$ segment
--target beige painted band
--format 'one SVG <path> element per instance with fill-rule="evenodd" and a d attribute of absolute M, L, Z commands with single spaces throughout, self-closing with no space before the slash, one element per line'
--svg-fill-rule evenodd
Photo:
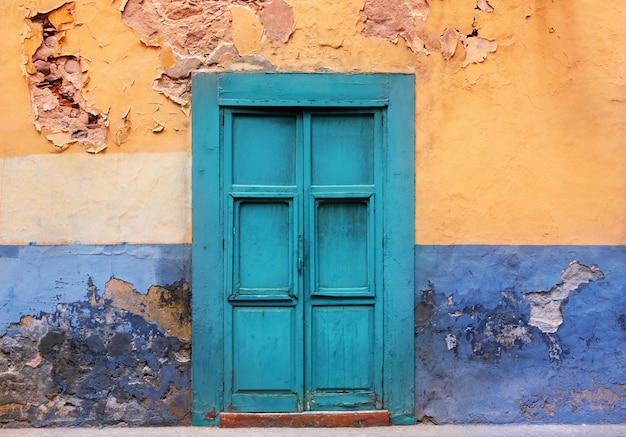
<path fill-rule="evenodd" d="M 166 243 L 170 244 L 190 242 L 191 158 L 187 153 L 141 154 L 78 154 L 32 155 L 24 157 L 0 159 L 0 244 L 55 244 L 78 243 L 88 244 L 129 243 Z"/>

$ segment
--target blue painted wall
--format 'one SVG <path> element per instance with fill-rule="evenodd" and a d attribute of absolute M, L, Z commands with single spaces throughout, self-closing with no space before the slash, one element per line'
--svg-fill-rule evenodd
<path fill-rule="evenodd" d="M 0 396 L 0 427 L 32 426 L 173 425 L 191 424 L 191 363 L 189 330 L 190 320 L 190 245 L 142 245 L 90 246 L 72 245 L 68 246 L 44 246 L 0 247 Z"/>
<path fill-rule="evenodd" d="M 53 312 L 57 304 L 85 300 L 90 282 L 102 291 L 105 283 L 113 276 L 133 284 L 136 290 L 145 293 L 151 285 L 169 285 L 181 280 L 190 281 L 191 251 L 190 245 L 122 245 L 0 246 L 0 290 L 2 297 L 0 301 L 0 332 L 6 329 L 10 323 L 18 322 L 21 315 L 36 315 L 42 312 Z"/>
<path fill-rule="evenodd" d="M 416 377 L 415 419 L 447 423 L 626 423 L 626 254 L 625 246 L 415 246 L 415 323 Z M 151 286 L 160 285 L 164 311 L 173 311 L 169 304 L 189 305 L 190 245 L 148 245 L 86 246 L 0 246 L 0 426 L 24 426 L 140 424 L 182 425 L 191 423 L 190 344 L 187 338 L 168 334 L 165 328 L 140 316 L 140 308 L 122 308 L 104 300 L 95 305 L 90 300 L 95 287 L 101 297 L 111 276 L 131 284 L 137 296 L 145 294 Z M 559 303 L 563 319 L 553 332 L 543 332 L 531 318 L 531 293 L 557 291 L 571 263 L 583 273 L 597 265 L 596 277 L 571 288 L 568 298 Z"/>
<path fill-rule="evenodd" d="M 617 423 L 626 421 L 626 268 L 626 246 L 416 246 L 416 417 L 441 423 L 485 423 L 530 422 L 549 423 Z M 546 333 L 531 324 L 529 292 L 549 291 L 562 282 L 561 273 L 574 260 L 589 267 L 595 264 L 605 277 L 582 285 L 571 292 L 561 305 L 563 322 L 554 333 Z"/>

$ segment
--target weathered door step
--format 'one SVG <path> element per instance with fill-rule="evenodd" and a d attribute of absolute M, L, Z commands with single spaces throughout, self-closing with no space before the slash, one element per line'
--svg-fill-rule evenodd
<path fill-rule="evenodd" d="M 366 411 L 316 411 L 285 413 L 257 413 L 223 412 L 220 415 L 220 427 L 230 428 L 245 427 L 356 427 L 385 426 L 390 425 L 389 411 L 385 410 L 370 410 Z"/>

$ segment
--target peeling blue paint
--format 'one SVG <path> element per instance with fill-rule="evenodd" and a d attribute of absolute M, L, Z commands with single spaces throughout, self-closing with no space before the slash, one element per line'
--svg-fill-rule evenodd
<path fill-rule="evenodd" d="M 94 284 L 101 289 L 112 276 L 118 277 L 134 284 L 136 289 L 144 291 L 154 284 L 166 286 L 184 278 L 190 280 L 191 246 L 186 244 L 172 245 L 125 245 L 121 245 L 13 246 L 0 246 L 0 296 L 6 296 L 0 303 L 0 332 L 6 330 L 11 322 L 17 322 L 22 315 L 36 315 L 42 312 L 54 312 L 58 303 L 76 302 L 84 299 L 87 287 Z"/>
<path fill-rule="evenodd" d="M 416 317 L 416 419 L 431 418 L 439 423 L 500 423 L 528 421 L 546 423 L 620 423 L 626 421 L 626 376 L 623 371 L 626 349 L 626 339 L 619 321 L 626 311 L 626 246 L 416 246 L 416 308 L 429 308 L 428 323 Z M 555 333 L 546 333 L 529 324 L 530 308 L 524 293 L 550 290 L 562 281 L 560 274 L 574 259 L 588 266 L 597 265 L 606 277 L 575 289 L 562 306 L 563 322 Z M 449 349 L 445 338 L 450 335 L 456 337 L 456 345 Z"/>
<path fill-rule="evenodd" d="M 626 423 L 626 281 L 626 246 L 415 246 L 415 283 L 416 419 L 448 423 Z M 11 364 L 0 372 L 1 403 L 16 405 L 14 410 L 4 408 L 0 422 L 33 426 L 125 424 L 148 425 L 180 425 L 189 423 L 191 387 L 188 340 L 166 335 L 164 329 L 123 308 L 112 308 L 105 301 L 89 302 L 88 289 L 104 289 L 104 284 L 114 275 L 132 283 L 137 291 L 144 292 L 153 284 L 172 284 L 173 289 L 189 278 L 190 245 L 118 246 L 0 246 L 0 361 Z M 584 266 L 596 266 L 604 277 L 575 287 L 561 304 L 563 321 L 554 332 L 545 332 L 532 324 L 528 293 L 547 292 L 563 282 L 561 275 L 574 259 Z M 18 323 L 25 314 L 39 317 L 32 325 Z M 38 400 L 29 410 L 23 403 L 29 392 Z"/>

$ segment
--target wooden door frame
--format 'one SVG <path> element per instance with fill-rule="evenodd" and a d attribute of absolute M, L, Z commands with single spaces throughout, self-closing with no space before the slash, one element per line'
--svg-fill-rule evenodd
<path fill-rule="evenodd" d="M 192 421 L 194 425 L 218 425 L 220 412 L 224 409 L 224 352 L 223 337 L 224 284 L 223 219 L 221 185 L 221 120 L 223 107 L 354 107 L 381 107 L 386 109 L 383 191 L 383 248 L 383 310 L 383 407 L 389 411 L 392 423 L 409 424 L 414 422 L 413 414 L 415 377 L 414 370 L 414 216 L 415 200 L 414 167 L 414 74 L 327 74 L 305 73 L 194 73 L 192 84 L 192 221 L 192 386 L 193 394 Z"/>

